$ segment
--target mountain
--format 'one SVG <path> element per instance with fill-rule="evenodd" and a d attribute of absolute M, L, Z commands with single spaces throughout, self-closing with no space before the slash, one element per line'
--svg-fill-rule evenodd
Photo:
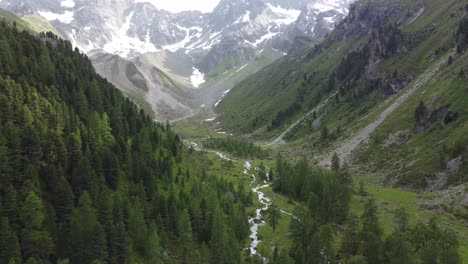
<path fill-rule="evenodd" d="M 238 0 L 231 1 L 223 0 L 218 5 L 211 13 L 204 14 L 194 11 L 173 14 L 147 3 L 136 3 L 130 0 L 113 1 L 109 0 L 89 1 L 82 0 L 24 1 L 3 0 L 0 5 L 22 16 L 34 13 L 39 14 L 52 22 L 57 29 L 83 51 L 87 53 L 93 50 L 100 50 L 107 53 L 119 55 L 125 58 L 132 58 L 144 53 L 165 50 L 175 52 L 179 49 L 198 58 L 195 63 L 204 69 L 205 73 L 211 69 L 211 65 L 203 63 L 203 59 L 215 46 L 219 49 L 227 44 L 242 46 L 258 51 L 262 49 L 268 40 L 284 32 L 289 25 L 294 24 L 300 16 L 298 27 L 305 33 L 309 32 L 312 37 L 323 35 L 323 32 L 310 30 L 316 24 L 325 24 L 329 28 L 346 15 L 350 0 L 336 0 L 327 4 L 323 0 L 311 1 L 279 1 L 257 0 L 248 1 Z M 302 24 L 303 20 L 308 20 L 307 24 Z"/>
<path fill-rule="evenodd" d="M 395 1 L 362 1 L 352 5 L 348 16 L 321 42 L 301 52 L 284 57 L 249 77 L 231 90 L 217 106 L 218 119 L 227 133 L 247 134 L 272 146 L 290 143 L 280 149 L 315 157 L 315 162 L 323 166 L 329 166 L 332 155 L 335 150 L 342 162 L 355 165 L 360 173 L 366 171 L 373 174 L 384 184 L 392 186 L 402 186 L 426 190 L 435 190 L 466 182 L 467 168 L 464 164 L 468 154 L 467 149 L 468 139 L 466 135 L 466 72 L 467 68 L 466 51 L 466 28 L 467 14 L 466 3 L 459 1 L 444 1 L 433 0 L 421 2 Z"/>
<path fill-rule="evenodd" d="M 152 78 L 144 78 L 150 89 L 147 93 L 140 93 L 135 98 L 134 89 L 123 84 L 133 81 L 116 78 L 114 74 L 110 74 L 112 65 L 107 69 L 102 69 L 106 64 L 99 60 L 95 62 L 101 74 L 138 101 L 154 97 L 148 93 L 158 94 L 162 90 L 168 91 L 157 100 L 152 100 L 149 104 L 158 120 L 176 119 L 191 115 L 208 102 L 202 100 L 185 100 L 200 86 L 210 88 L 204 84 L 210 77 L 231 71 L 228 76 L 252 62 L 263 56 L 262 64 L 257 63 L 254 71 L 250 70 L 246 76 L 267 65 L 279 57 L 306 47 L 320 39 L 328 32 L 346 15 L 351 0 L 336 0 L 332 2 L 324 2 L 320 0 L 304 0 L 300 1 L 284 0 L 222 0 L 213 11 L 205 14 L 197 11 L 190 11 L 174 14 L 158 8 L 151 4 L 138 2 L 131 0 L 101 0 L 97 1 L 79 0 L 50 0 L 46 1 L 24 0 L 2 0 L 0 6 L 23 17 L 29 17 L 36 25 L 38 16 L 47 19 L 61 35 L 82 51 L 94 58 L 102 59 L 107 54 L 117 55 L 129 63 L 133 63 L 142 72 L 155 67 L 162 71 L 166 76 L 159 76 L 155 79 L 170 77 L 176 85 L 170 87 L 166 87 Z M 206 92 L 215 96 L 208 101 L 216 101 L 229 87 Z M 182 101 L 172 95 L 180 92 L 171 90 L 175 87 L 186 92 Z M 236 83 L 243 78 L 228 81 L 224 78 L 212 80 L 211 83 L 224 82 Z M 162 106 L 157 103 L 167 99 L 173 102 Z M 158 87 L 154 92 L 151 87 Z M 148 64 L 142 65 L 142 60 Z"/>

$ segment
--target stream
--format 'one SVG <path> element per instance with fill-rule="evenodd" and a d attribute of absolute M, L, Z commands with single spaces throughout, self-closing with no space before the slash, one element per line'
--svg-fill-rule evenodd
<path fill-rule="evenodd" d="M 261 257 L 259 253 L 258 255 L 257 248 L 258 244 L 262 241 L 258 237 L 258 231 L 259 227 L 266 225 L 266 223 L 263 217 L 263 213 L 268 209 L 271 203 L 271 199 L 264 194 L 261 190 L 270 186 L 266 181 L 264 185 L 257 184 L 257 177 L 253 174 L 248 174 L 252 166 L 247 160 L 244 165 L 245 169 L 243 173 L 252 176 L 253 179 L 250 185 L 254 193 L 257 194 L 259 202 L 264 206 L 255 210 L 255 217 L 249 217 L 249 222 L 251 226 L 251 233 L 250 237 L 252 241 L 250 245 L 250 252 L 251 256 L 257 255 Z M 266 262 L 266 258 L 262 258 L 264 263 Z"/>
<path fill-rule="evenodd" d="M 266 222 L 264 218 L 264 214 L 268 209 L 271 204 L 272 200 L 267 196 L 261 190 L 270 186 L 272 184 L 266 181 L 260 182 L 256 175 L 249 172 L 254 169 L 249 161 L 245 161 L 244 165 L 244 169 L 243 173 L 253 178 L 250 183 L 250 187 L 252 191 L 256 194 L 260 203 L 262 207 L 255 210 L 255 216 L 249 216 L 248 221 L 251 227 L 250 228 L 251 233 L 250 235 L 251 243 L 249 247 L 250 255 L 253 256 L 259 256 L 264 264 L 268 262 L 267 258 L 260 255 L 257 250 L 258 245 L 262 242 L 259 238 L 258 235 L 259 228 L 266 225 Z M 220 158 L 227 161 L 237 161 L 230 158 L 225 154 L 221 152 L 216 151 L 204 150 L 199 148 L 198 144 L 191 142 L 187 142 L 189 146 L 193 148 L 198 151 L 203 151 L 213 153 L 217 155 Z M 291 216 L 293 218 L 297 218 L 294 215 L 281 209 L 280 210 L 281 213 Z"/>

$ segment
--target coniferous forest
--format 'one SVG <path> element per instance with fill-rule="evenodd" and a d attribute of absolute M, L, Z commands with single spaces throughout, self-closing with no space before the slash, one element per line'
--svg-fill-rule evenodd
<path fill-rule="evenodd" d="M 240 241 L 248 236 L 248 225 L 244 205 L 240 202 L 233 202 L 226 196 L 227 192 L 239 195 L 233 185 L 214 177 L 208 177 L 195 166 L 178 136 L 168 127 L 154 122 L 107 81 L 96 74 L 89 60 L 69 43 L 49 34 L 34 36 L 2 23 L 0 27 L 0 212 L 0 264 L 23 263 L 216 263 L 240 263 Z"/>
<path fill-rule="evenodd" d="M 90 59 L 74 45 L 79 37 L 66 41 L 52 33 L 33 33 L 19 24 L 0 21 L 0 264 L 248 264 L 463 264 L 468 257 L 466 160 L 468 156 L 466 129 L 466 50 L 468 46 L 468 5 L 459 1 L 428 0 L 428 6 L 413 6 L 413 1 L 360 1 L 350 7 L 348 18 L 334 24 L 335 29 L 312 46 L 282 55 L 269 66 L 255 64 L 275 58 L 273 37 L 266 39 L 254 60 L 225 72 L 229 60 L 241 55 L 234 53 L 223 59 L 223 66 L 208 72 L 185 64 L 190 47 L 203 40 L 202 31 L 213 26 L 184 28 L 174 24 L 192 42 L 165 59 L 177 60 L 167 74 L 151 63 L 151 78 L 145 61 L 161 59 L 151 52 L 132 58 L 109 53 L 96 57 L 102 47 L 89 51 Z M 155 112 L 180 113 L 152 108 L 171 101 L 172 97 L 194 108 L 193 114 L 163 124 L 152 119 L 164 120 Z M 153 93 L 135 94 L 113 80 L 121 65 L 126 67 L 125 78 L 140 84 L 145 82 Z M 266 1 L 239 1 L 239 9 L 248 12 L 234 22 L 235 27 L 256 21 L 255 15 L 240 5 L 257 2 L 272 8 Z M 185 94 L 185 83 L 197 73 L 207 78 L 197 92 Z M 214 106 L 199 103 L 213 101 L 214 89 L 226 89 Z M 138 1 L 109 1 L 109 5 L 130 2 L 146 12 L 151 10 Z M 132 12 L 125 23 L 137 28 L 138 24 Z M 225 32 L 206 31 L 210 38 L 221 38 Z M 232 0 L 219 2 L 228 9 L 238 5 Z M 158 23 L 165 26 L 164 15 L 154 16 Z M 102 73 L 102 69 L 113 68 L 111 76 Z M 75 35 L 74 23 L 81 19 L 77 15 L 70 27 Z M 399 6 L 411 3 L 412 12 Z M 168 81 L 169 87 L 151 86 Z M 214 56 L 221 52 L 215 49 L 206 52 Z M 312 1 L 315 5 L 335 1 Z M 264 14 L 274 14 L 280 5 Z M 124 37 L 133 38 L 130 28 Z M 153 41 L 149 33 L 144 41 Z M 275 28 L 267 27 L 270 36 Z M 240 47 L 252 42 L 244 40 Z M 179 77 L 174 71 L 184 71 Z M 219 28 L 230 28 L 223 23 Z"/>

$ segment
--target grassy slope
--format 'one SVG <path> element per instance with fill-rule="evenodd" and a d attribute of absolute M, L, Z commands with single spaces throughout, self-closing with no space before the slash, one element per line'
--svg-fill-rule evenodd
<path fill-rule="evenodd" d="M 11 23 L 12 25 L 15 21 L 19 30 L 31 30 L 31 28 L 30 24 L 25 21 L 14 14 L 6 10 L 2 9 L 0 9 L 0 19 L 4 19 L 7 23 Z"/>
<path fill-rule="evenodd" d="M 461 58 L 455 56 L 453 66 L 443 66 L 443 72 L 434 77 L 389 117 L 377 131 L 371 142 L 378 142 L 376 151 L 371 143 L 371 148 L 363 157 L 379 155 L 379 160 L 385 163 L 375 162 L 373 169 L 393 167 L 402 167 L 400 160 L 413 153 L 419 158 L 410 170 L 403 173 L 411 179 L 402 182 L 425 180 L 421 175 L 429 175 L 438 170 L 437 153 L 430 142 L 438 142 L 435 147 L 439 152 L 444 144 L 450 149 L 457 142 L 466 145 L 466 111 L 467 107 L 466 80 L 456 77 L 461 67 L 467 67 L 466 56 Z M 227 128 L 246 133 L 252 133 L 260 139 L 267 140 L 278 134 L 283 129 L 267 132 L 265 126 L 271 121 L 278 111 L 286 109 L 295 100 L 298 88 L 304 85 L 310 85 L 302 110 L 290 119 L 286 126 L 316 103 L 317 88 L 326 85 L 327 75 L 346 54 L 364 43 L 365 39 L 338 40 L 325 51 L 307 62 L 304 55 L 284 58 L 244 81 L 231 92 L 220 105 L 220 119 Z M 425 0 L 425 11 L 415 20 L 407 25 L 407 8 L 395 20 L 402 23 L 401 29 L 406 35 L 424 31 L 427 27 L 435 27 L 434 31 L 423 38 L 419 44 L 405 51 L 380 62 L 374 75 L 379 76 L 387 76 L 397 70 L 400 77 L 415 79 L 440 58 L 447 57 L 456 45 L 454 36 L 460 20 L 466 14 L 462 10 L 466 3 L 455 1 Z M 353 103 L 332 101 L 316 115 L 326 112 L 325 124 L 333 133 L 339 126 L 341 131 L 334 140 L 339 142 L 351 136 L 371 122 L 389 105 L 398 97 L 386 97 L 378 91 L 373 92 Z M 392 133 L 405 129 L 414 130 L 414 111 L 420 100 L 427 101 L 431 98 L 437 98 L 437 107 L 450 103 L 450 111 L 458 112 L 460 117 L 457 122 L 446 126 L 435 125 L 425 132 L 414 136 L 411 142 L 395 152 L 382 151 L 380 144 Z M 313 152 L 330 152 L 334 147 L 333 141 L 325 143 L 320 139 L 320 130 L 314 131 L 309 127 L 314 118 L 308 117 L 285 138 L 294 142 L 285 149 L 295 154 L 309 154 Z M 420 8 L 417 3 L 405 1 L 406 7 L 416 13 Z M 302 77 L 304 75 L 313 76 L 311 84 L 304 84 Z M 391 171 L 402 174 L 402 170 Z M 358 81 L 357 87 L 364 85 Z M 415 161 L 411 158 L 407 163 Z"/>
<path fill-rule="evenodd" d="M 36 14 L 31 14 L 33 15 L 27 15 L 21 18 L 28 23 L 28 27 L 34 31 L 37 32 L 52 32 L 57 35 L 57 36 L 62 37 L 60 33 L 52 26 L 48 20 L 41 16 Z"/>
<path fill-rule="evenodd" d="M 450 149 L 456 142 L 466 147 L 468 143 L 468 114 L 467 79 L 457 77 L 461 68 L 468 68 L 466 54 L 462 56 L 455 56 L 453 65 L 444 65 L 441 71 L 397 109 L 376 131 L 371 138 L 369 147 L 361 151 L 360 157 L 373 157 L 362 161 L 367 163 L 367 172 L 363 171 L 355 177 L 365 178 L 367 191 L 376 198 L 379 205 L 382 224 L 388 234 L 393 228 L 392 212 L 398 206 L 403 206 L 409 209 L 411 223 L 426 221 L 432 217 L 436 217 L 445 225 L 456 231 L 459 236 L 462 263 L 468 262 L 468 225 L 466 221 L 441 208 L 434 210 L 425 210 L 421 204 L 439 194 L 417 194 L 406 190 L 379 187 L 381 180 L 374 174 L 384 171 L 386 175 L 399 175 L 403 185 L 407 181 L 416 183 L 439 169 L 439 153 L 444 145 Z M 307 62 L 304 54 L 281 59 L 238 85 L 220 105 L 219 110 L 224 125 L 231 129 L 246 133 L 252 133 L 262 139 L 268 139 L 281 131 L 266 132 L 265 126 L 279 111 L 287 108 L 295 99 L 297 87 L 301 85 L 302 73 L 315 74 L 316 86 L 324 85 L 326 71 L 334 68 L 334 63 L 361 43 L 358 39 L 337 42 L 324 53 Z M 397 69 L 401 76 L 412 76 L 412 80 L 439 59 L 448 56 L 455 46 L 453 36 L 461 17 L 458 11 L 466 5 L 466 1 L 451 1 L 429 0 L 422 15 L 409 25 L 402 27 L 402 32 L 417 32 L 429 25 L 435 26 L 436 30 L 420 43 L 412 49 L 383 61 L 379 65 L 378 72 L 385 74 Z M 349 124 L 340 136 L 340 140 L 347 138 L 364 127 L 397 98 L 384 96 L 377 92 L 372 92 L 360 106 L 330 104 L 328 109 L 327 124 L 333 131 L 338 125 Z M 449 110 L 459 113 L 459 120 L 448 125 L 442 125 L 438 122 L 422 133 L 412 134 L 407 143 L 399 147 L 390 149 L 382 148 L 382 142 L 391 134 L 401 130 L 414 131 L 414 111 L 420 100 L 427 102 L 436 97 L 436 106 L 450 105 Z M 309 127 L 311 120 L 306 120 L 301 126 L 288 136 L 295 141 L 276 150 L 287 153 L 291 159 L 317 151 L 317 147 L 312 144 L 313 140 L 320 137 L 319 131 L 311 131 Z M 284 237 L 290 219 L 286 217 L 282 221 L 279 228 L 280 232 L 273 233 L 270 227 L 260 228 L 260 234 L 266 239 L 260 250 L 268 251 L 270 243 L 284 245 L 291 243 Z M 352 213 L 361 214 L 363 207 L 359 196 L 353 196 Z M 276 196 L 281 208 L 288 208 L 287 199 L 265 190 L 268 194 Z M 414 2 L 408 2 L 408 7 L 417 12 L 420 7 Z M 331 151 L 333 144 L 318 147 L 319 151 Z M 260 118 L 260 125 L 254 126 L 255 118 Z M 462 214 L 467 212 L 466 208 L 457 208 Z M 468 175 L 466 167 L 459 175 Z M 454 181 L 461 178 L 455 176 Z"/>
<path fill-rule="evenodd" d="M 8 23 L 13 24 L 15 21 L 19 30 L 27 30 L 33 32 L 46 32 L 50 31 L 59 36 L 61 36 L 56 29 L 44 18 L 36 14 L 32 15 L 28 15 L 23 17 L 19 17 L 16 15 L 4 9 L 0 9 L 0 19 L 4 19 Z"/>
<path fill-rule="evenodd" d="M 236 86 L 220 104 L 218 108 L 220 119 L 227 128 L 238 132 L 247 133 L 255 132 L 261 138 L 270 138 L 281 130 L 269 132 L 265 129 L 278 112 L 286 109 L 295 102 L 300 89 L 306 90 L 306 94 L 303 106 L 304 112 L 316 105 L 320 100 L 318 90 L 326 84 L 330 70 L 336 68 L 336 63 L 350 51 L 356 48 L 361 40 L 356 38 L 349 40 L 340 40 L 335 42 L 323 52 L 314 57 L 309 61 L 307 57 L 310 50 L 303 51 L 302 53 L 284 57 L 251 76 Z M 335 38 L 338 32 L 331 33 L 331 38 Z M 304 76 L 312 80 L 305 83 Z M 291 118 L 291 122 L 295 119 Z"/>

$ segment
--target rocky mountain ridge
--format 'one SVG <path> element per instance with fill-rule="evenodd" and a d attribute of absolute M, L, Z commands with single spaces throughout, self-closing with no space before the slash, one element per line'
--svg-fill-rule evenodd
<path fill-rule="evenodd" d="M 30 16 L 43 17 L 49 21 L 59 33 L 91 58 L 99 73 L 137 100 L 152 98 L 149 103 L 159 120 L 176 119 L 193 114 L 199 106 L 214 101 L 193 100 L 193 88 L 209 87 L 203 83 L 214 77 L 227 78 L 221 74 L 230 71 L 229 76 L 242 70 L 265 52 L 269 54 L 263 61 L 257 70 L 267 65 L 277 58 L 307 46 L 322 38 L 347 14 L 350 0 L 335 0 L 331 1 L 317 0 L 222 0 L 212 12 L 187 11 L 179 13 L 172 13 L 158 8 L 152 4 L 134 0 L 21 0 L 1 0 L 0 7 L 11 11 L 23 17 Z M 145 80 L 136 83 L 146 82 L 147 90 L 142 90 L 133 85 L 134 81 L 121 74 L 125 67 L 136 68 L 142 75 Z M 213 94 L 215 100 L 231 87 L 221 87 L 220 91 L 204 93 Z M 174 82 L 160 82 L 155 80 L 171 78 Z M 119 59 L 105 54 L 118 55 Z M 160 73 L 166 76 L 153 76 Z"/>

